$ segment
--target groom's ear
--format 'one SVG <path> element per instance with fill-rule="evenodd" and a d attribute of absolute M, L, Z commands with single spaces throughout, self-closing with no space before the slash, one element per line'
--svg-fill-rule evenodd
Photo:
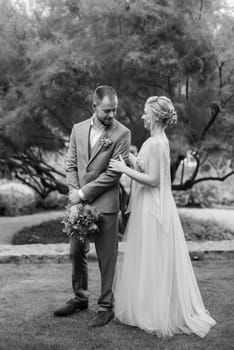
<path fill-rule="evenodd" d="M 92 106 L 93 110 L 96 110 L 96 103 L 93 103 Z"/>

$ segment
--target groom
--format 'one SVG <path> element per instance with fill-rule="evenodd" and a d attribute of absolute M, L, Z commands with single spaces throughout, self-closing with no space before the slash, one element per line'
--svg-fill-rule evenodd
<path fill-rule="evenodd" d="M 92 327 L 103 326 L 109 322 L 113 316 L 112 305 L 112 285 L 117 255 L 118 243 L 118 223 L 119 201 L 119 180 L 120 176 L 109 169 L 108 165 L 111 158 L 118 159 L 120 154 L 126 160 L 128 157 L 130 145 L 130 131 L 115 119 L 117 111 L 117 107 L 118 101 L 116 92 L 111 86 L 100 86 L 95 91 L 93 97 L 93 116 L 89 119 L 74 125 L 71 134 L 66 165 L 66 176 L 69 189 L 69 199 L 72 204 L 76 204 L 82 201 L 87 201 L 103 213 L 103 219 L 100 226 L 100 231 L 95 238 L 95 244 L 101 276 L 101 294 L 98 301 L 99 309 L 91 324 Z M 75 297 L 53 313 L 56 316 L 66 316 L 73 313 L 77 310 L 88 309 L 88 282 L 87 259 L 86 255 L 89 249 L 88 244 L 75 239 L 71 239 L 70 248 L 70 252 L 72 264 L 72 284 Z"/>

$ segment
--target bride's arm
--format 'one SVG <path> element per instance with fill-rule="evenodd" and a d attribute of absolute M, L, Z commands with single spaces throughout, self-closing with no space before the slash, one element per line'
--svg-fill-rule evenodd
<path fill-rule="evenodd" d="M 147 173 L 143 173 L 133 169 L 127 167 L 124 161 L 111 160 L 110 164 L 111 170 L 115 171 L 116 172 L 123 173 L 130 177 L 136 181 L 144 185 L 155 187 L 159 186 L 160 182 L 160 155 L 158 151 L 151 148 L 151 154 L 149 164 L 149 168 Z"/>
<path fill-rule="evenodd" d="M 136 157 L 131 153 L 129 153 L 129 158 L 128 159 L 131 166 L 134 167 L 137 159 L 137 157 Z"/>
<path fill-rule="evenodd" d="M 144 185 L 155 187 L 159 186 L 160 182 L 159 169 L 157 169 L 153 166 L 150 166 L 149 173 L 143 173 L 133 169 L 126 167 L 126 169 L 124 169 L 124 173 L 136 181 Z"/>

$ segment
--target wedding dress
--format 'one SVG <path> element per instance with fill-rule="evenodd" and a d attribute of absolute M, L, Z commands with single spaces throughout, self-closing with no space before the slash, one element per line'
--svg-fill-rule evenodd
<path fill-rule="evenodd" d="M 133 181 L 132 192 L 130 202 L 130 208 L 131 212 L 125 235 L 125 246 L 123 256 L 118 259 L 113 287 L 115 315 L 116 319 L 126 324 L 138 327 L 146 331 L 162 337 L 168 337 L 178 333 L 194 333 L 203 338 L 215 323 L 204 306 L 193 270 L 180 220 L 171 190 L 169 142 L 165 134 L 158 137 L 151 137 L 143 145 L 138 156 L 143 162 L 144 170 L 147 174 L 151 162 L 156 162 L 160 169 L 160 187 L 154 187 L 146 186 Z"/>

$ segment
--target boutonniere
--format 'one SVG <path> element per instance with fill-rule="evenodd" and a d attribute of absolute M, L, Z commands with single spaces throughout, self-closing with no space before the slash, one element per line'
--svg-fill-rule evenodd
<path fill-rule="evenodd" d="M 106 149 L 112 144 L 112 140 L 108 139 L 110 138 L 101 137 L 99 142 L 100 142 L 102 148 Z"/>

